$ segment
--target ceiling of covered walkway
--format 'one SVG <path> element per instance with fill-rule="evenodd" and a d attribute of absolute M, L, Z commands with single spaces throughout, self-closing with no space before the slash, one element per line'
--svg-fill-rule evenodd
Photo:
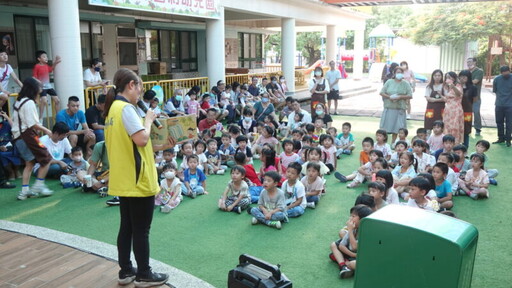
<path fill-rule="evenodd" d="M 442 4 L 455 3 L 478 2 L 488 2 L 492 1 L 494 2 L 497 0 L 375 0 L 371 1 L 365 0 L 319 0 L 319 1 L 336 6 L 341 7 L 346 7 L 369 6 L 375 6 L 398 5 L 423 4 Z"/>

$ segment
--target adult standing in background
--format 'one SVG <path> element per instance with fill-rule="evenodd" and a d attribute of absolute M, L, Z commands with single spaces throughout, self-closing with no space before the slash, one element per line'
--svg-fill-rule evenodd
<path fill-rule="evenodd" d="M 512 119 L 512 78 L 510 74 L 510 69 L 507 65 L 500 68 L 501 75 L 494 78 L 493 85 L 493 91 L 496 95 L 495 106 L 495 116 L 498 132 L 498 140 L 492 143 L 495 144 L 506 142 L 507 147 L 511 147 Z"/>
<path fill-rule="evenodd" d="M 416 84 L 414 72 L 410 69 L 409 68 L 408 64 L 405 60 L 400 63 L 400 67 L 403 69 L 404 79 L 407 82 L 411 85 L 412 92 L 414 95 L 415 89 L 415 84 Z M 411 99 L 407 100 L 407 119 L 410 119 L 411 109 L 411 105 L 410 100 Z"/>
<path fill-rule="evenodd" d="M 473 112 L 472 110 L 473 106 L 473 102 L 477 94 L 475 85 L 473 85 L 471 72 L 468 70 L 464 70 L 459 73 L 459 80 L 463 88 L 462 105 L 464 116 L 464 135 L 463 144 L 467 147 L 469 147 L 469 135 L 472 129 L 472 120 Z"/>
<path fill-rule="evenodd" d="M 477 62 L 477 58 L 471 57 L 467 59 L 467 65 L 472 77 L 472 83 L 476 86 L 477 95 L 473 103 L 473 112 L 474 126 L 476 130 L 475 136 L 480 136 L 482 126 L 481 119 L 480 111 L 481 103 L 481 91 L 484 72 L 482 69 L 476 66 Z"/>
<path fill-rule="evenodd" d="M 425 97 L 427 101 L 427 105 L 424 118 L 424 128 L 427 129 L 427 134 L 430 135 L 430 131 L 432 130 L 434 122 L 440 120 L 442 121 L 442 115 L 444 110 L 445 104 L 445 99 L 443 96 L 443 72 L 439 69 L 437 69 L 432 72 L 430 81 L 425 90 Z"/>
<path fill-rule="evenodd" d="M 321 66 L 319 66 L 314 69 L 314 77 L 309 82 L 308 87 L 311 94 L 312 94 L 311 99 L 311 107 L 310 112 L 314 113 L 317 102 L 318 103 L 326 104 L 326 94 L 330 93 L 329 85 L 328 81 L 324 77 L 323 70 Z"/>
<path fill-rule="evenodd" d="M 445 98 L 445 109 L 443 114 L 444 130 L 444 134 L 450 134 L 455 137 L 455 145 L 462 143 L 463 139 L 464 125 L 463 119 L 462 96 L 463 89 L 458 80 L 458 75 L 454 72 L 447 72 L 445 75 L 445 79 L 443 87 L 443 94 Z"/>
<path fill-rule="evenodd" d="M 135 106 L 143 90 L 142 81 L 134 72 L 123 67 L 115 73 L 113 81 L 116 88 L 112 88 L 108 91 L 105 107 L 106 125 L 105 129 L 106 147 L 109 159 L 116 159 L 110 162 L 109 179 L 109 186 L 108 191 L 110 195 L 119 196 L 120 204 L 120 226 L 117 239 L 118 259 L 120 268 L 118 281 L 119 285 L 126 285 L 134 281 L 135 287 L 149 287 L 164 284 L 168 278 L 167 274 L 152 272 L 149 262 L 150 255 L 149 236 L 153 215 L 155 196 L 160 190 L 158 182 L 158 177 L 154 159 L 154 151 L 168 149 L 175 145 L 171 139 L 166 145 L 152 145 L 150 134 L 152 123 L 156 118 L 156 114 L 149 108 L 143 121 L 139 115 Z M 132 246 L 137 264 L 137 270 L 133 267 L 130 257 Z"/>
<path fill-rule="evenodd" d="M 381 117 L 380 128 L 383 129 L 392 134 L 392 143 L 395 143 L 399 128 L 407 128 L 406 117 L 406 100 L 411 99 L 412 97 L 412 93 L 411 86 L 407 82 L 403 80 L 403 69 L 395 66 L 395 70 L 392 72 L 394 76 L 386 82 L 380 92 L 384 103 L 384 109 Z"/>
<path fill-rule="evenodd" d="M 332 101 L 334 101 L 334 115 L 337 115 L 338 100 L 340 99 L 339 90 L 339 86 L 338 81 L 342 78 L 341 75 L 340 71 L 336 69 L 335 64 L 336 64 L 334 60 L 329 61 L 330 70 L 326 72 L 326 79 L 327 79 L 329 83 L 330 91 L 327 97 L 328 99 L 328 109 L 325 113 L 330 114 L 331 106 Z"/>

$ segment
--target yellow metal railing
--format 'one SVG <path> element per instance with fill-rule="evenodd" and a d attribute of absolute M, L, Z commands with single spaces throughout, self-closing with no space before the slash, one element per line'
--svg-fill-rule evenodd
<path fill-rule="evenodd" d="M 96 104 L 97 98 L 100 94 L 106 94 L 110 88 L 114 87 L 114 85 L 108 85 L 104 87 L 102 86 L 87 87 L 84 91 L 84 104 L 86 109 L 90 107 L 91 106 Z"/>
<path fill-rule="evenodd" d="M 151 89 L 155 86 L 158 85 L 158 81 L 145 81 L 147 82 L 143 82 L 143 87 L 145 92 L 146 91 Z"/>
<path fill-rule="evenodd" d="M 282 75 L 282 71 L 277 71 L 272 72 L 256 73 L 243 74 L 231 75 L 226 75 L 226 83 L 228 84 L 232 84 L 233 82 L 237 82 L 241 84 L 247 83 L 251 83 L 251 81 L 253 77 L 257 77 L 261 81 L 262 78 L 268 78 L 269 81 L 272 76 L 274 76 L 278 77 Z"/>
<path fill-rule="evenodd" d="M 202 93 L 209 92 L 210 88 L 210 85 L 208 77 L 198 77 L 196 78 L 180 79 L 164 80 L 158 81 L 158 85 L 161 86 L 164 92 L 164 101 L 166 101 L 173 96 L 176 89 L 182 89 L 184 94 L 188 92 L 193 86 L 199 86 Z"/>

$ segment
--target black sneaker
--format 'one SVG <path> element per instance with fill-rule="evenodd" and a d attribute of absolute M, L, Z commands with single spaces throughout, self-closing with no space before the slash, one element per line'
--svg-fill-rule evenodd
<path fill-rule="evenodd" d="M 120 202 L 119 197 L 115 196 L 115 197 L 111 199 L 106 201 L 106 204 L 109 206 L 113 206 L 120 205 Z"/>
<path fill-rule="evenodd" d="M 121 270 L 119 272 L 118 284 L 121 285 L 127 285 L 131 283 L 135 280 L 136 276 L 136 272 L 137 272 L 135 268 L 132 268 L 131 271 L 125 272 Z"/>
<path fill-rule="evenodd" d="M 158 273 L 150 272 L 150 273 L 149 277 L 141 277 L 137 276 L 135 279 L 134 283 L 135 287 L 149 287 L 161 285 L 167 282 L 167 281 L 169 277 L 167 274 L 163 273 Z"/>
<path fill-rule="evenodd" d="M 341 268 L 340 272 L 339 274 L 340 278 L 345 279 L 353 276 L 354 272 L 354 271 L 350 269 L 345 265 L 344 264 Z"/>
<path fill-rule="evenodd" d="M 334 174 L 334 177 L 340 181 L 340 182 L 345 183 L 347 182 L 347 178 L 339 172 L 336 171 Z"/>

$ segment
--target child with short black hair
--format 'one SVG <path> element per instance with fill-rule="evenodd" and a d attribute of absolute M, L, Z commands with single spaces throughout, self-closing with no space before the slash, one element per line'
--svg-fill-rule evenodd
<path fill-rule="evenodd" d="M 314 128 L 313 137 L 315 141 L 316 142 L 320 142 L 320 136 L 324 134 L 326 134 L 326 130 L 322 127 L 324 127 L 324 122 L 322 118 L 317 117 L 314 122 Z"/>
<path fill-rule="evenodd" d="M 337 167 L 336 147 L 334 145 L 334 140 L 332 136 L 327 134 L 324 134 L 320 136 L 320 148 L 322 152 L 325 156 L 325 163 L 326 165 L 329 169 L 331 173 L 335 171 Z"/>
<path fill-rule="evenodd" d="M 307 171 L 306 175 L 301 180 L 301 181 L 305 188 L 306 194 L 307 207 L 314 209 L 318 203 L 321 196 L 321 193 L 324 188 L 324 182 L 320 176 L 320 165 L 317 163 L 311 162 L 307 164 Z"/>
<path fill-rule="evenodd" d="M 417 170 L 418 173 L 430 173 L 430 172 L 436 161 L 434 156 L 427 153 L 427 146 L 428 144 L 424 141 L 420 139 L 418 139 L 413 142 L 413 154 L 417 162 L 418 167 Z"/>
<path fill-rule="evenodd" d="M 484 168 L 485 158 L 483 154 L 478 153 L 471 155 L 471 169 L 466 172 L 464 183 L 461 183 L 461 187 L 464 192 L 473 199 L 475 200 L 480 197 L 489 198 L 489 193 L 488 188 L 489 182 L 489 178 Z"/>
<path fill-rule="evenodd" d="M 464 176 L 469 169 L 471 169 L 471 165 L 470 160 L 466 159 L 467 154 L 467 150 L 466 146 L 460 144 L 453 147 L 453 152 L 459 156 L 459 161 L 454 162 L 454 166 L 458 168 L 459 172 L 459 176 Z"/>
<path fill-rule="evenodd" d="M 391 148 L 394 149 L 395 149 L 396 144 L 400 141 L 405 142 L 407 145 L 407 147 L 411 146 L 409 140 L 407 139 L 408 133 L 408 129 L 406 128 L 400 128 L 398 131 L 398 136 L 394 143 L 392 144 Z"/>
<path fill-rule="evenodd" d="M 198 169 L 202 170 L 204 173 L 207 166 L 207 158 L 205 154 L 206 149 L 207 151 L 206 143 L 202 140 L 199 139 L 195 141 L 194 146 L 195 149 L 194 154 L 198 156 L 199 160 L 199 162 Z"/>
<path fill-rule="evenodd" d="M 228 212 L 234 212 L 240 214 L 242 210 L 248 208 L 251 202 L 248 185 L 244 180 L 246 173 L 245 169 L 241 166 L 237 165 L 231 169 L 231 179 L 228 183 L 227 187 L 223 193 L 219 201 L 218 205 L 219 209 Z"/>
<path fill-rule="evenodd" d="M 304 136 L 304 132 L 302 130 L 298 129 L 293 129 L 291 133 L 292 137 L 292 140 L 301 141 Z"/>
<path fill-rule="evenodd" d="M 362 152 L 361 150 L 359 159 L 360 165 L 358 166 L 362 166 L 365 164 L 369 162 L 370 152 L 373 148 L 374 146 L 374 142 L 372 138 L 370 137 L 365 137 L 362 142 Z"/>
<path fill-rule="evenodd" d="M 177 168 L 172 163 L 163 166 L 163 172 L 164 178 L 160 182 L 160 193 L 155 196 L 155 205 L 160 206 L 160 211 L 163 213 L 168 213 L 175 208 L 181 203 L 183 196 L 181 195 L 182 183 L 176 175 Z"/>
<path fill-rule="evenodd" d="M 455 159 L 452 153 L 440 153 L 439 157 L 437 162 L 441 162 L 447 164 L 448 168 L 448 172 L 446 176 L 446 180 L 451 184 L 452 192 L 453 193 L 457 192 L 458 186 L 458 178 L 457 173 L 453 170 Z"/>
<path fill-rule="evenodd" d="M 307 136 L 310 136 L 311 138 L 312 143 L 309 145 L 307 146 L 315 146 L 315 148 L 318 144 L 319 136 L 315 134 L 315 127 L 313 124 L 309 123 L 307 123 L 304 128 L 305 131 Z"/>
<path fill-rule="evenodd" d="M 199 157 L 194 154 L 187 157 L 187 162 L 188 168 L 183 172 L 184 178 L 182 185 L 182 194 L 191 198 L 194 199 L 197 195 L 208 194 L 206 190 L 206 177 L 202 170 L 198 169 L 199 161 Z"/>
<path fill-rule="evenodd" d="M 219 175 L 223 175 L 224 174 L 227 167 L 222 165 L 221 155 L 219 150 L 217 148 L 217 141 L 214 139 L 209 139 L 206 144 L 208 148 L 205 154 L 207 160 L 206 171 L 206 175 L 215 174 Z"/>
<path fill-rule="evenodd" d="M 417 171 L 417 165 L 416 160 L 411 152 L 403 152 L 400 155 L 399 165 L 394 168 L 392 172 L 393 177 L 395 181 L 394 187 L 400 195 L 404 198 L 407 196 L 408 185 L 411 179 L 417 176 L 416 169 Z"/>
<path fill-rule="evenodd" d="M 307 165 L 310 163 L 315 163 L 319 165 L 320 167 L 320 177 L 323 177 L 323 175 L 328 174 L 330 171 L 328 167 L 324 164 L 325 159 L 322 159 L 322 154 L 323 154 L 320 148 L 316 147 L 310 147 L 305 149 L 305 157 L 306 161 L 302 166 L 302 174 L 306 175 L 307 173 Z"/>
<path fill-rule="evenodd" d="M 305 187 L 301 181 L 299 181 L 301 173 L 302 167 L 299 163 L 293 162 L 286 168 L 286 179 L 281 186 L 285 195 L 286 212 L 288 217 L 292 218 L 301 216 L 304 213 L 307 206 Z"/>
<path fill-rule="evenodd" d="M 175 168 L 178 167 L 177 162 L 175 158 L 176 153 L 174 149 L 172 147 L 171 149 L 167 149 L 163 151 L 162 156 L 162 161 L 159 163 L 158 164 L 157 170 L 158 174 L 161 174 L 163 171 L 163 167 L 167 165 L 174 165 Z"/>
<path fill-rule="evenodd" d="M 56 56 L 52 66 L 48 64 L 48 57 L 46 51 L 38 50 L 36 53 L 37 64 L 34 65 L 32 76 L 40 81 L 42 86 L 42 91 L 40 94 L 39 117 L 42 119 L 44 110 L 48 104 L 47 95 L 50 95 L 53 102 L 58 111 L 60 101 L 55 90 L 53 88 L 50 82 L 50 73 L 52 73 L 55 67 L 61 62 L 61 56 Z"/>
<path fill-rule="evenodd" d="M 444 128 L 444 124 L 442 121 L 438 120 L 433 123 L 433 127 L 432 132 L 427 141 L 430 147 L 431 154 L 435 153 L 442 148 L 443 148 L 444 138 L 445 135 L 443 134 Z M 453 138 L 453 143 L 455 140 L 455 138 Z"/>
<path fill-rule="evenodd" d="M 434 152 L 435 150 L 434 155 L 437 162 L 438 159 L 440 154 L 441 155 L 443 153 L 451 153 L 453 152 L 453 148 L 455 144 L 455 137 L 450 134 L 447 134 L 442 137 L 442 149 L 434 150 L 434 149 L 430 143 L 429 146 L 430 144 L 431 154 L 433 150 Z"/>
<path fill-rule="evenodd" d="M 369 182 L 368 185 L 368 193 L 373 197 L 374 197 L 375 206 L 375 210 L 378 210 L 382 208 L 388 204 L 385 200 L 387 195 L 386 194 L 387 190 L 385 185 L 383 183 L 377 182 Z"/>
<path fill-rule="evenodd" d="M 290 164 L 299 161 L 300 157 L 297 153 L 294 152 L 294 144 L 292 140 L 286 139 L 282 141 L 282 145 L 283 151 L 279 156 L 281 163 L 281 171 L 278 171 L 283 175 L 285 175 L 287 169 Z"/>
<path fill-rule="evenodd" d="M 410 187 L 409 192 L 409 199 L 406 205 L 409 206 L 423 209 L 429 211 L 437 212 L 439 209 L 439 205 L 437 201 L 426 198 L 426 196 L 431 186 L 428 180 L 422 177 L 416 177 L 410 181 L 409 186 Z"/>
<path fill-rule="evenodd" d="M 76 176 L 77 172 L 83 170 L 83 171 L 87 171 L 89 166 L 89 163 L 85 160 L 83 158 L 83 151 L 81 147 L 80 146 L 76 146 L 71 149 L 71 160 L 69 164 L 68 165 L 70 169 L 71 167 L 71 174 L 72 176 Z"/>
<path fill-rule="evenodd" d="M 338 172 L 335 172 L 334 177 L 343 183 L 353 180 L 352 182 L 347 185 L 347 188 L 354 188 L 368 180 L 372 181 L 371 180 L 372 176 L 375 171 L 375 163 L 378 158 L 383 158 L 383 155 L 381 151 L 375 149 L 370 151 L 370 160 L 355 171 L 351 175 L 345 176 Z"/>
<path fill-rule="evenodd" d="M 313 138 L 309 135 L 304 135 L 302 138 L 301 142 L 301 146 L 302 146 L 304 150 L 304 147 L 311 147 L 315 146 L 313 144 Z"/>
<path fill-rule="evenodd" d="M 241 152 L 245 154 L 247 158 L 247 160 L 246 158 L 247 163 L 252 163 L 252 159 L 253 155 L 251 151 L 250 147 L 248 147 L 248 139 L 245 135 L 241 135 L 237 137 L 236 138 L 236 142 L 238 147 L 236 148 L 235 153 Z"/>
<path fill-rule="evenodd" d="M 399 156 L 402 152 L 406 152 L 409 146 L 409 145 L 407 142 L 399 140 L 397 140 L 394 147 L 395 151 L 392 154 L 388 163 L 391 168 L 393 168 L 397 165 L 399 165 Z"/>
<path fill-rule="evenodd" d="M 179 174 L 181 175 L 180 178 L 182 178 L 183 171 L 187 169 L 188 167 L 188 163 L 187 159 L 192 155 L 193 155 L 193 142 L 191 141 L 187 141 L 181 145 L 181 151 L 183 158 L 179 168 Z"/>
<path fill-rule="evenodd" d="M 339 277 L 343 278 L 348 278 L 353 276 L 356 266 L 356 260 L 358 244 L 358 230 L 361 219 L 362 219 L 370 215 L 373 211 L 371 208 L 365 205 L 360 204 L 350 208 L 350 217 L 346 224 L 348 231 L 343 238 L 331 243 L 330 248 L 332 252 L 329 256 L 330 259 L 338 264 L 340 269 Z"/>
<path fill-rule="evenodd" d="M 222 143 L 219 148 L 219 152 L 221 155 L 221 164 L 226 166 L 231 167 L 235 165 L 234 161 L 235 149 L 232 145 L 230 135 L 224 132 L 221 136 L 221 143 Z"/>
<path fill-rule="evenodd" d="M 416 140 L 420 139 L 426 142 L 427 140 L 427 129 L 422 127 L 423 128 L 418 128 L 416 131 L 416 135 L 413 137 L 412 142 L 414 142 Z"/>
<path fill-rule="evenodd" d="M 251 109 L 244 109 L 243 111 L 243 115 L 242 119 L 239 120 L 238 125 L 240 127 L 241 131 L 242 134 L 248 137 L 251 137 L 253 133 L 257 133 L 257 123 L 253 118 L 253 113 Z"/>
<path fill-rule="evenodd" d="M 386 186 L 386 197 L 384 200 L 389 204 L 399 204 L 399 197 L 397 192 L 393 186 L 394 184 L 394 180 L 392 175 L 390 171 L 388 170 L 380 170 L 375 174 L 376 178 L 375 181 L 382 183 Z"/>
<path fill-rule="evenodd" d="M 438 162 L 433 167 L 432 172 L 432 176 L 435 182 L 435 190 L 437 195 L 435 200 L 437 200 L 441 206 L 441 208 L 450 209 L 453 207 L 452 194 L 452 188 L 450 182 L 446 179 L 448 172 L 448 166 L 446 163 Z"/>
<path fill-rule="evenodd" d="M 379 150 L 383 153 L 384 157 L 388 162 L 390 159 L 392 151 L 390 146 L 387 142 L 388 138 L 387 131 L 383 129 L 380 129 L 376 131 L 376 143 L 374 144 L 373 149 L 375 149 Z"/>
<path fill-rule="evenodd" d="M 342 153 L 343 154 L 350 155 L 355 148 L 354 141 L 355 141 L 354 137 L 351 132 L 351 123 L 347 122 L 346 122 L 342 124 L 342 133 L 338 134 L 336 137 L 340 142 L 340 147 L 337 149 L 341 149 Z"/>
<path fill-rule="evenodd" d="M 490 144 L 487 140 L 481 139 L 475 144 L 475 150 L 477 150 L 470 155 L 470 160 L 472 155 L 478 153 L 483 155 L 485 160 L 486 165 L 488 168 L 489 163 L 489 159 L 485 153 L 490 149 Z M 497 180 L 495 179 L 498 175 L 498 173 L 499 173 L 497 169 L 491 169 L 487 168 L 486 171 L 488 175 L 489 179 L 489 184 L 496 185 L 497 185 Z"/>
<path fill-rule="evenodd" d="M 258 202 L 258 207 L 249 208 L 248 213 L 253 216 L 250 222 L 254 225 L 261 223 L 271 227 L 276 227 L 277 229 L 281 229 L 281 221 L 287 222 L 288 218 L 285 212 L 286 209 L 284 192 L 277 187 L 282 177 L 275 171 L 271 171 L 264 174 L 263 188 L 265 189 L 261 192 Z"/>

